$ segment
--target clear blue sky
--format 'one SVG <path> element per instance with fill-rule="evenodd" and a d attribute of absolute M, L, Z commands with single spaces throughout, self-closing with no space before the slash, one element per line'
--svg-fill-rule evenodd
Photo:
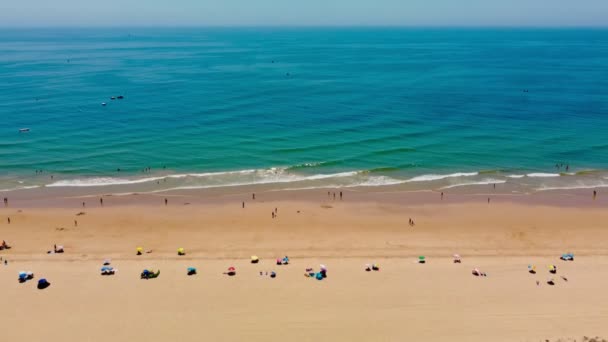
<path fill-rule="evenodd" d="M 271 26 L 346 25 L 450 26 L 608 26 L 608 0 L 0 0 L 0 26 L 217 26 L 248 26 L 267 25 Z"/>

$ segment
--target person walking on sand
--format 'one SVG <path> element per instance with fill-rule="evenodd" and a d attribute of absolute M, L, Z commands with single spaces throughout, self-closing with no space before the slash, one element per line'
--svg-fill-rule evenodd
<path fill-rule="evenodd" d="M 275 213 L 273 212 L 271 212 L 272 218 L 273 220 L 275 217 Z"/>
<path fill-rule="evenodd" d="M 334 191 L 333 196 L 334 201 L 336 198 L 336 194 Z"/>
<path fill-rule="evenodd" d="M 8 198 L 6 197 L 4 197 L 4 206 L 7 207 L 8 205 Z"/>
<path fill-rule="evenodd" d="M 343 194 L 342 191 L 340 191 L 339 196 L 340 196 L 340 200 L 344 199 L 343 198 Z"/>
<path fill-rule="evenodd" d="M 255 193 L 252 194 L 252 199 L 255 200 Z"/>
<path fill-rule="evenodd" d="M 82 202 L 82 207 L 84 208 L 86 204 L 84 203 L 86 202 Z"/>
<path fill-rule="evenodd" d="M 597 195 L 597 191 L 595 189 L 593 192 L 593 199 L 595 200 Z"/>
<path fill-rule="evenodd" d="M 487 198 L 487 202 L 489 205 L 490 201 L 490 197 Z"/>
<path fill-rule="evenodd" d="M 166 207 L 168 203 L 168 199 L 166 197 L 164 200 L 165 205 Z"/>
<path fill-rule="evenodd" d="M 242 204 L 242 208 L 245 208 L 245 203 L 243 200 Z"/>
<path fill-rule="evenodd" d="M 443 200 L 444 193 L 442 191 L 441 194 L 441 200 Z"/>
<path fill-rule="evenodd" d="M 10 217 L 7 217 L 7 223 L 10 224 L 11 222 L 11 221 Z"/>
<path fill-rule="evenodd" d="M 100 197 L 100 205 L 103 206 L 103 199 L 104 198 Z"/>
<path fill-rule="evenodd" d="M 78 225 L 78 224 L 77 220 L 74 220 L 74 226 L 77 227 Z"/>

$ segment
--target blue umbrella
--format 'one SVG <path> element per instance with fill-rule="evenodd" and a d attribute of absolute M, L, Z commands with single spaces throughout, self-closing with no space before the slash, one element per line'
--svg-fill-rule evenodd
<path fill-rule="evenodd" d="M 101 270 L 102 272 L 107 271 L 112 271 L 113 269 L 113 268 L 109 266 L 105 266 L 101 268 Z"/>

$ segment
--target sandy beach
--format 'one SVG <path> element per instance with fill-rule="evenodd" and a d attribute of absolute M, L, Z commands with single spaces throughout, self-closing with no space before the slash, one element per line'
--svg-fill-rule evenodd
<path fill-rule="evenodd" d="M 585 193 L 493 197 L 489 205 L 483 196 L 450 195 L 441 200 L 438 193 L 374 193 L 347 191 L 343 202 L 328 195 L 326 190 L 260 192 L 253 201 L 249 190 L 240 192 L 187 192 L 141 196 L 105 196 L 103 208 L 96 197 L 68 196 L 29 201 L 27 196 L 18 196 L 0 211 L 3 217 L 0 237 L 13 247 L 0 253 L 9 265 L 0 265 L 0 284 L 3 307 L 3 338 L 31 341 L 79 340 L 216 341 L 533 341 L 582 340 L 583 336 L 608 336 L 605 283 L 608 279 L 608 255 L 606 251 L 608 213 L 603 197 L 593 200 Z M 321 281 L 304 277 L 306 267 L 318 269 L 320 263 L 328 266 L 328 277 Z M 119 270 L 115 276 L 100 277 L 99 270 L 105 257 Z M 143 268 L 161 269 L 158 279 L 139 280 Z M 17 283 L 17 272 L 32 270 L 37 278 L 24 284 Z M 36 290 L 36 281 L 43 276 L 52 283 L 46 290 Z M 366 263 L 379 263 L 380 272 L 364 272 Z M 289 255 L 291 265 L 277 266 L 274 259 Z M 64 254 L 46 254 L 56 244 L 65 246 Z M 577 256 L 573 262 L 560 261 L 559 255 L 569 252 Z M 230 266 L 236 266 L 237 276 L 229 277 L 222 273 Z M 487 273 L 487 277 L 474 277 L 471 272 L 475 267 Z M 186 267 L 197 267 L 198 275 L 187 277 Z M 461 265 L 451 262 L 454 252 L 463 256 Z M 135 256 L 135 249 L 140 246 L 153 252 Z M 537 275 L 527 273 L 529 264 L 537 265 Z M 260 264 L 250 264 L 250 255 L 260 256 Z M 557 275 L 549 274 L 547 265 L 557 265 Z M 183 246 L 187 255 L 178 257 L 176 249 Z M 418 256 L 426 256 L 427 264 L 417 264 Z M 272 270 L 278 273 L 274 279 L 264 275 Z M 553 277 L 555 286 L 545 283 Z M 276 207 L 277 218 L 270 215 Z"/>

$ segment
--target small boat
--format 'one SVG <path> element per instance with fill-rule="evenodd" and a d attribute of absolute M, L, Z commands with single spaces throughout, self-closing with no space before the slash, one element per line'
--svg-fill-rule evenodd
<path fill-rule="evenodd" d="M 104 102 L 101 103 L 102 106 L 106 106 L 107 104 Z"/>
<path fill-rule="evenodd" d="M 124 96 L 120 95 L 121 96 L 117 96 L 117 99 L 124 99 Z"/>
<path fill-rule="evenodd" d="M 29 132 L 30 130 L 30 128 L 23 128 L 19 129 L 19 132 L 23 133 L 24 132 Z"/>
<path fill-rule="evenodd" d="M 114 96 L 113 96 L 109 99 L 114 100 L 117 98 Z"/>

